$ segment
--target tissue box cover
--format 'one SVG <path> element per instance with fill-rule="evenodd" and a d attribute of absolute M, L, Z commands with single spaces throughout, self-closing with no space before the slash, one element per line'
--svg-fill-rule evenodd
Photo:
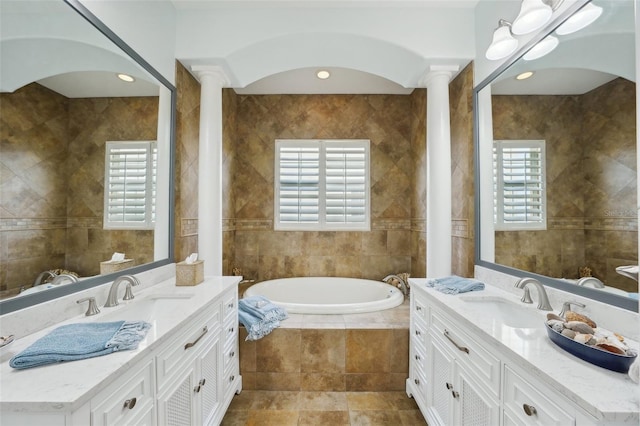
<path fill-rule="evenodd" d="M 134 259 L 125 259 L 121 261 L 110 261 L 112 260 L 100 262 L 100 274 L 107 274 L 120 271 L 126 269 L 130 268 L 134 266 Z"/>
<path fill-rule="evenodd" d="M 176 286 L 194 286 L 204 281 L 204 260 L 199 260 L 191 264 L 188 264 L 183 261 L 176 264 Z"/>

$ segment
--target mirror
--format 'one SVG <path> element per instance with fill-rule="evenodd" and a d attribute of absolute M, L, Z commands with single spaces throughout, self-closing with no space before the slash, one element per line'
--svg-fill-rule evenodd
<path fill-rule="evenodd" d="M 76 0 L 54 1 L 22 1 L 2 0 L 0 17 L 0 118 L 2 122 L 2 138 L 0 148 L 0 214 L 1 226 L 0 315 L 9 312 L 108 282 L 124 272 L 136 273 L 170 263 L 173 251 L 172 206 L 173 111 L 175 107 L 175 88 L 124 42 Z M 107 179 L 105 144 L 109 141 L 146 142 L 157 151 L 138 155 L 133 163 L 128 153 L 127 173 L 142 164 L 149 169 L 149 184 L 142 186 L 127 176 L 127 185 L 134 183 L 127 191 L 133 201 L 119 202 L 120 163 L 109 157 L 115 178 Z M 139 200 L 153 200 L 143 207 L 156 217 L 143 225 L 104 227 L 105 200 L 129 220 L 141 209 Z M 108 262 L 114 252 L 125 253 L 126 262 Z M 118 72 L 133 77 L 133 82 L 118 80 Z"/>
<path fill-rule="evenodd" d="M 476 264 L 520 276 L 534 276 L 548 285 L 632 310 L 638 311 L 638 287 L 637 276 L 638 252 L 635 37 L 634 5 L 632 0 L 611 1 L 595 0 L 593 4 L 604 8 L 601 17 L 588 27 L 569 35 L 557 36 L 560 42 L 554 51 L 539 59 L 527 61 L 522 57 L 502 67 L 474 90 L 476 105 L 476 167 L 477 225 Z M 525 72 L 534 72 L 528 79 L 516 79 Z M 542 151 L 531 148 L 541 140 Z M 590 275 L 598 279 L 579 279 Z M 630 271 L 635 266 L 635 279 Z"/>

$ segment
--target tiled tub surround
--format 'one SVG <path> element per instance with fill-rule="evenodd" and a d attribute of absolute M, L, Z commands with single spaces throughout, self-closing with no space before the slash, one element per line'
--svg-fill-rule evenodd
<path fill-rule="evenodd" d="M 577 406 L 589 420 L 586 424 L 623 422 L 638 423 L 640 403 L 638 388 L 626 374 L 612 372 L 585 362 L 565 352 L 549 340 L 544 329 L 545 311 L 536 310 L 535 305 L 522 305 L 522 309 L 540 317 L 540 329 L 524 331 L 497 325 L 491 312 L 483 312 L 481 303 L 469 304 L 459 295 L 448 295 L 426 288 L 427 297 L 432 304 L 452 318 L 455 323 L 473 332 L 472 337 L 488 348 L 493 355 L 501 360 L 500 371 L 507 365 L 533 377 Z M 632 347 L 638 348 L 638 315 L 627 311 L 626 315 L 610 307 L 598 307 L 585 312 L 602 326 L 625 335 Z M 508 276 L 497 277 L 492 271 L 476 267 L 476 278 L 491 284 L 482 292 L 469 293 L 467 297 L 495 296 L 510 299 L 519 304 L 522 290 L 510 291 L 516 279 Z M 416 287 L 425 288 L 423 279 L 411 279 L 412 291 L 416 292 Z M 559 309 L 558 296 L 549 291 L 551 301 L 556 313 Z M 574 300 L 579 299 L 565 293 L 563 300 Z M 598 303 L 587 299 L 585 304 L 593 306 Z M 531 296 L 536 300 L 535 289 Z"/>
<path fill-rule="evenodd" d="M 256 341 L 245 341 L 246 329 L 240 328 L 240 369 L 243 379 L 243 388 L 251 390 L 335 392 L 354 391 L 399 391 L 404 389 L 404 383 L 408 373 L 408 333 L 409 317 L 408 300 L 396 308 L 371 313 L 338 315 L 290 314 L 288 319 L 282 322 L 280 327 L 264 338 Z"/>
<path fill-rule="evenodd" d="M 88 424 L 90 415 L 92 424 L 126 416 L 120 397 L 137 395 L 143 412 L 149 408 L 149 416 L 144 418 L 145 424 L 156 423 L 154 400 L 158 399 L 157 423 L 163 423 L 163 414 L 172 411 L 169 400 L 174 380 L 181 381 L 182 371 L 187 368 L 186 362 L 198 362 L 199 356 L 217 371 L 219 380 L 214 389 L 224 389 L 226 403 L 230 402 L 232 388 L 238 385 L 241 390 L 241 378 L 237 376 L 237 363 L 231 373 L 221 351 L 233 351 L 237 333 L 225 334 L 228 324 L 237 324 L 236 295 L 239 277 L 207 277 L 204 283 L 194 287 L 175 287 L 175 276 L 141 290 L 135 287 L 136 299 L 113 308 L 103 308 L 101 313 L 91 317 L 78 314 L 41 330 L 25 336 L 17 333 L 19 339 L 0 350 L 1 361 L 2 389 L 0 404 L 4 424 L 19 424 L 39 422 L 46 424 L 63 420 L 65 424 Z M 147 299 L 170 297 L 176 295 L 190 296 L 173 309 L 166 310 L 145 320 L 152 323 L 152 328 L 136 350 L 117 352 L 106 356 L 24 370 L 14 370 L 8 365 L 9 359 L 55 327 L 69 323 L 117 320 L 121 311 L 131 307 L 135 311 L 136 304 L 143 304 Z M 191 341 L 201 333 L 202 325 L 206 321 L 210 332 L 202 337 L 203 346 L 194 346 L 193 352 L 186 352 L 185 341 Z M 102 417 L 103 400 L 113 390 L 117 398 L 117 407 Z M 214 391 L 216 404 L 223 404 L 221 396 Z M 130 418 L 125 422 L 142 423 L 143 419 Z M 235 374 L 233 384 L 225 379 L 229 374 Z M 65 302 L 75 304 L 67 295 Z M 97 303 L 102 304 L 105 297 L 100 297 Z M 213 358 L 208 354 L 217 351 Z M 139 374 L 142 380 L 136 385 Z M 185 358 L 184 363 L 176 362 Z M 217 412 L 220 419 L 223 413 Z M 156 393 L 156 385 L 160 388 Z"/>

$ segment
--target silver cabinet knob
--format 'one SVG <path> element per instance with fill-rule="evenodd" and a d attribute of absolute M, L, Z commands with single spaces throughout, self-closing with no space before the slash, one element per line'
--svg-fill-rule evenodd
<path fill-rule="evenodd" d="M 131 409 L 132 409 L 135 407 L 137 400 L 135 397 L 130 399 L 129 399 L 124 402 L 124 408 Z"/>
<path fill-rule="evenodd" d="M 523 403 L 523 409 L 527 416 L 532 416 L 537 415 L 537 411 L 535 407 L 531 405 L 525 403 L 524 405 Z"/>

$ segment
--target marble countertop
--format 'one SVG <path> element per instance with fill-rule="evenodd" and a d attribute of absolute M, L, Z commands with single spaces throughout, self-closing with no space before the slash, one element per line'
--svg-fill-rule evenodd
<path fill-rule="evenodd" d="M 426 279 L 410 279 L 412 290 L 419 289 L 426 292 L 429 298 L 435 305 L 448 314 L 464 321 L 464 325 L 480 336 L 482 343 L 493 347 L 510 362 L 516 363 L 527 370 L 527 372 L 572 401 L 597 419 L 607 422 L 638 420 L 640 408 L 640 386 L 632 381 L 627 374 L 614 372 L 594 365 L 575 357 L 554 344 L 548 337 L 545 329 L 546 311 L 537 310 L 535 305 L 523 304 L 518 296 L 489 285 L 485 286 L 485 290 L 457 295 L 450 295 L 442 293 L 426 286 Z M 493 314 L 481 303 L 470 303 L 469 298 L 487 298 L 495 297 L 512 301 L 527 315 L 539 315 L 539 326 L 534 328 L 516 328 L 505 325 L 501 319 Z M 628 345 L 638 350 L 638 342 L 625 339 Z M 597 323 L 599 318 L 592 318 Z"/>
<path fill-rule="evenodd" d="M 207 277 L 203 283 L 192 287 L 177 287 L 173 278 L 138 292 L 134 287 L 135 300 L 121 302 L 118 306 L 111 308 L 100 307 L 101 313 L 91 317 L 81 316 L 72 318 L 19 339 L 0 349 L 0 411 L 73 411 L 83 405 L 98 392 L 147 355 L 178 330 L 181 325 L 198 315 L 200 311 L 230 288 L 236 286 L 242 277 Z M 58 326 L 78 322 L 115 321 L 121 319 L 130 319 L 132 307 L 150 300 L 164 297 L 175 297 L 177 309 L 165 310 L 159 315 L 152 318 L 144 318 L 148 313 L 141 313 L 141 319 L 150 322 L 152 326 L 147 335 L 136 350 L 117 352 L 108 355 L 77 361 L 54 364 L 23 370 L 15 370 L 9 366 L 9 359 Z"/>

